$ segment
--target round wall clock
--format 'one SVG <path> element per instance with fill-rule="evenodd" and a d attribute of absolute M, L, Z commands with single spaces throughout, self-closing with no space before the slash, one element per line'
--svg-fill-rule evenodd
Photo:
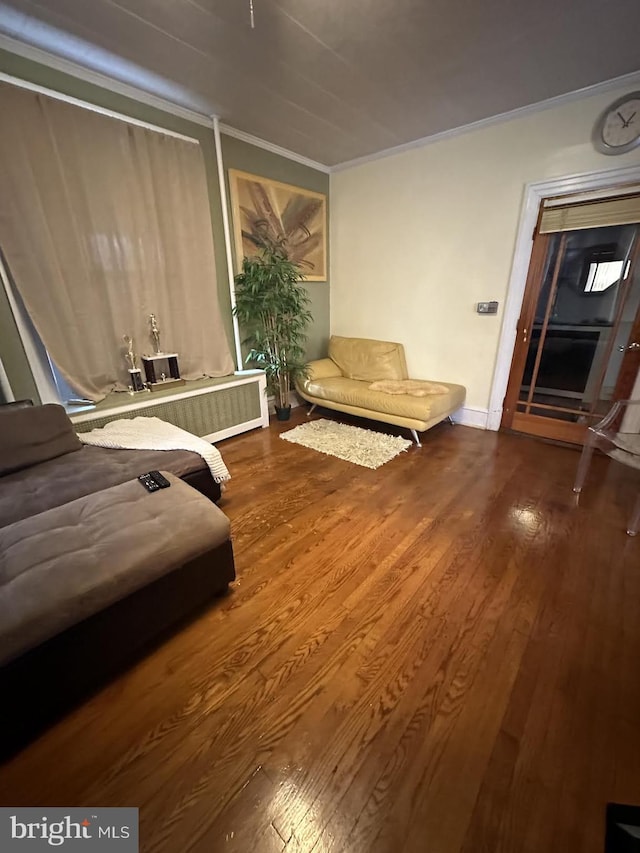
<path fill-rule="evenodd" d="M 612 155 L 625 153 L 640 145 L 640 92 L 632 92 L 618 99 L 608 106 L 598 119 L 595 125 L 593 133 L 593 142 L 596 149 L 603 154 Z"/>

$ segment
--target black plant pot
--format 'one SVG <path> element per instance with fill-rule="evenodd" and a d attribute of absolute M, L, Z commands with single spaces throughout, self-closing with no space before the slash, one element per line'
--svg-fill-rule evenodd
<path fill-rule="evenodd" d="M 286 405 L 288 406 L 282 407 L 275 406 L 276 417 L 278 421 L 287 421 L 290 419 L 291 409 L 291 405 Z"/>

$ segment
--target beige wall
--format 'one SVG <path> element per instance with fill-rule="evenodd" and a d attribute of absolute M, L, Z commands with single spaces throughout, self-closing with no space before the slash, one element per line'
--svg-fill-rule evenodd
<path fill-rule="evenodd" d="M 604 107 L 626 90 L 616 90 L 482 129 L 332 174 L 331 333 L 392 339 L 404 342 L 411 376 L 458 382 L 468 386 L 467 406 L 487 410 L 525 185 L 531 182 L 640 163 L 640 149 L 614 158 L 596 153 L 590 142 L 593 123 Z M 500 306 L 497 317 L 475 314 L 475 302 L 498 299 Z"/>

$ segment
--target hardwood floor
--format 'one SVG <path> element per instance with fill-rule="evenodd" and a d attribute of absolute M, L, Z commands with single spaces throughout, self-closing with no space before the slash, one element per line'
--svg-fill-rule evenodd
<path fill-rule="evenodd" d="M 233 590 L 0 770 L 0 802 L 4 805 L 139 805 L 143 851 L 150 853 L 264 852 L 415 853 L 603 853 L 605 803 L 609 801 L 640 803 L 640 541 L 624 534 L 638 482 L 634 472 L 597 458 L 578 508 L 571 490 L 578 452 L 527 438 L 441 425 L 425 435 L 423 448 L 414 447 L 374 472 L 279 440 L 279 432 L 292 424 L 273 425 L 219 445 L 233 478 L 222 505 L 232 522 L 238 578 Z"/>

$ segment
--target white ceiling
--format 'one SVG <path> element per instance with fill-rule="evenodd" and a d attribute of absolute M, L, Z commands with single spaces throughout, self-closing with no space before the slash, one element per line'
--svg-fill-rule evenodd
<path fill-rule="evenodd" d="M 199 112 L 216 114 L 227 124 L 326 165 L 334 165 L 587 87 L 640 69 L 640 0 L 385 0 L 254 0 L 255 30 L 250 28 L 248 0 L 0 0 L 0 32 Z"/>

